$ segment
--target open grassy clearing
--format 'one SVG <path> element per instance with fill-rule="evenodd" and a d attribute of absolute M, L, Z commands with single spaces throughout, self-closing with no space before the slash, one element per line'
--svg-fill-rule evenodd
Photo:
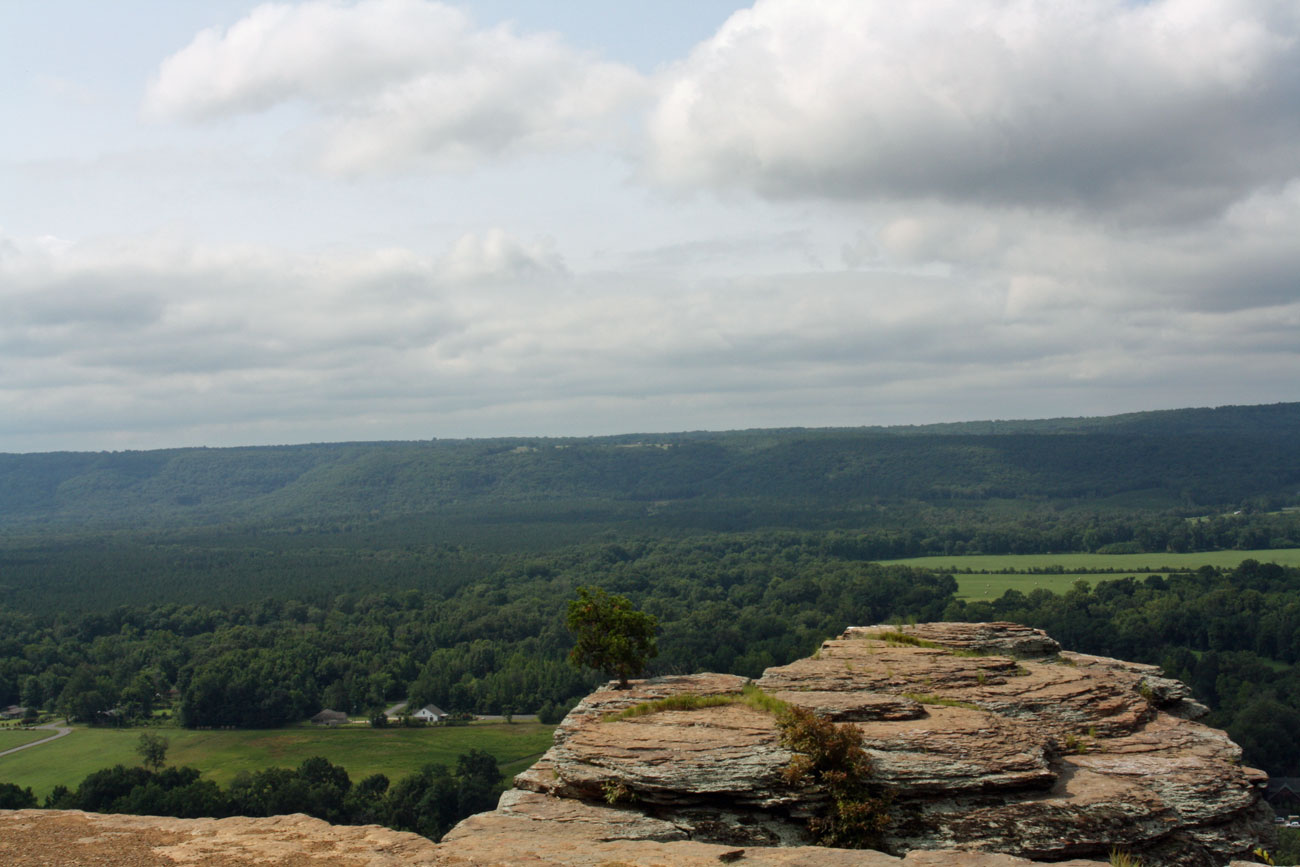
<path fill-rule="evenodd" d="M 1203 565 L 1234 567 L 1244 560 L 1249 559 L 1289 566 L 1300 566 L 1300 548 L 1292 549 L 1229 550 L 1193 553 L 1095 554 L 1087 553 L 1007 555 L 932 556 L 896 560 L 880 561 L 942 571 L 951 570 L 967 570 L 993 572 L 1059 567 L 1068 572 L 1095 569 L 1112 569 L 1116 571 L 1147 569 L 1193 570 Z"/>
<path fill-rule="evenodd" d="M 26 730 L 10 727 L 0 728 L 0 751 L 3 751 L 52 736 L 55 732 L 47 730 Z"/>
<path fill-rule="evenodd" d="M 304 759 L 318 755 L 346 768 L 354 783 L 373 773 L 385 773 L 393 782 L 431 762 L 454 766 L 457 756 L 477 747 L 494 755 L 508 777 L 526 768 L 551 745 L 553 726 L 531 723 L 516 723 L 406 729 L 402 728 L 376 729 L 360 726 L 332 729 L 227 730 L 193 731 L 177 728 L 147 729 L 169 738 L 168 764 L 193 766 L 224 787 L 242 770 L 255 771 L 270 767 L 295 767 Z M 0 781 L 31 787 L 42 798 L 58 784 L 74 787 L 91 772 L 118 764 L 139 765 L 135 747 L 142 729 L 78 729 L 64 739 L 0 758 Z"/>
<path fill-rule="evenodd" d="M 1220 567 L 1236 567 L 1242 560 L 1249 559 L 1300 567 L 1300 549 L 1260 549 L 1244 551 L 1219 551 L 1181 554 L 1169 553 L 1126 554 L 1122 555 L 1080 553 L 1058 554 L 939 556 L 882 561 L 953 573 L 958 583 L 958 597 L 975 601 L 998 599 L 1010 588 L 1028 594 L 1037 588 L 1060 594 L 1068 591 L 1077 580 L 1084 580 L 1090 584 L 1131 574 L 1141 577 L 1151 574 L 1167 574 L 1166 570 L 1193 570 L 1207 564 Z M 1067 570 L 1060 573 L 1031 573 L 1026 570 L 1053 568 Z M 1075 571 L 1071 570 L 1114 570 L 1114 574 Z"/>

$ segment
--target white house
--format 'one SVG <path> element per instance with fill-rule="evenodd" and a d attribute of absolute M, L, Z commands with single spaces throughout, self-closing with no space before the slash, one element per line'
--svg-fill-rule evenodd
<path fill-rule="evenodd" d="M 439 722 L 445 719 L 449 714 L 434 705 L 430 704 L 423 707 L 411 714 L 412 718 L 431 723 Z"/>

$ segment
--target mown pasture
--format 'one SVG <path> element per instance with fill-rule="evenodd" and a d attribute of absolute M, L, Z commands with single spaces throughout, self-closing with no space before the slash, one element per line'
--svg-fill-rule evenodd
<path fill-rule="evenodd" d="M 14 727 L 0 727 L 0 752 L 21 746 L 28 743 L 50 737 L 54 732 L 47 730 L 25 729 Z"/>
<path fill-rule="evenodd" d="M 1006 590 L 1015 589 L 1027 594 L 1039 588 L 1058 593 L 1067 592 L 1078 579 L 1092 583 L 1128 575 L 1165 574 L 1170 571 L 1194 570 L 1204 565 L 1231 568 L 1248 559 L 1288 566 L 1300 566 L 1300 549 L 1259 549 L 1255 550 L 1228 550 L 1192 553 L 1101 554 L 1083 553 L 1006 555 L 933 556 L 883 561 L 938 571 L 952 572 L 959 585 L 958 596 L 970 600 L 989 600 L 999 598 Z M 1061 568 L 1061 572 L 1042 571 Z"/>
<path fill-rule="evenodd" d="M 531 723 L 495 723 L 445 727 L 373 729 L 359 724 L 331 729 L 297 727 L 273 730 L 188 730 L 179 728 L 105 729 L 78 727 L 68 737 L 0 758 L 0 781 L 31 788 L 42 799 L 58 784 L 74 788 L 91 772 L 118 764 L 140 765 L 135 748 L 142 730 L 154 732 L 169 738 L 168 765 L 194 767 L 225 788 L 241 770 L 252 772 L 271 767 L 293 768 L 310 756 L 321 756 L 346 769 L 354 783 L 374 773 L 384 773 L 393 782 L 431 762 L 454 768 L 458 756 L 476 747 L 494 755 L 507 778 L 527 768 L 551 745 L 553 726 Z"/>

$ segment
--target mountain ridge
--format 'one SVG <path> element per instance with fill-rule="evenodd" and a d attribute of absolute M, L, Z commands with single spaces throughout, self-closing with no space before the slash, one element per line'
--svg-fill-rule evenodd
<path fill-rule="evenodd" d="M 539 437 L 165 449 L 148 451 L 0 454 L 0 526 L 23 527 L 75 524 L 95 527 L 188 526 L 242 522 L 268 523 L 463 513 L 477 509 L 572 505 L 623 519 L 664 503 L 690 503 L 723 514 L 746 502 L 769 511 L 795 507 L 844 512 L 904 501 L 945 504 L 1002 500 L 1096 503 L 1115 497 L 1135 497 L 1142 507 L 1169 509 L 1233 505 L 1253 497 L 1291 503 L 1300 493 L 1300 403 L 1171 410 L 1093 418 L 976 422 L 881 428 L 763 429 L 567 438 Z"/>

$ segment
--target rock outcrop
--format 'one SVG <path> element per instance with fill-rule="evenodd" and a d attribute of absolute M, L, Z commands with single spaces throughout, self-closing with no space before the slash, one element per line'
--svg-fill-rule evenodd
<path fill-rule="evenodd" d="M 1265 775 L 1240 765 L 1240 750 L 1223 733 L 1194 721 L 1205 711 L 1181 684 L 1163 678 L 1155 667 L 1066 652 L 1042 632 L 1006 623 L 851 628 L 807 659 L 768 670 L 757 684 L 771 696 L 857 728 L 873 763 L 873 783 L 891 799 L 882 852 L 807 846 L 806 820 L 824 807 L 826 795 L 814 786 L 789 784 L 782 772 L 791 759 L 772 714 L 742 702 L 609 720 L 617 711 L 673 695 L 727 696 L 740 692 L 746 680 L 730 675 L 704 674 L 635 681 L 631 690 L 601 689 L 579 704 L 557 729 L 554 747 L 504 794 L 496 810 L 465 819 L 440 843 L 378 827 L 340 828 L 301 815 L 263 819 L 184 820 L 47 811 L 0 811 L 0 863 L 23 867 L 98 864 L 108 867 L 166 867 L 186 863 L 235 867 L 257 864 L 327 867 L 546 865 L 581 867 L 747 864 L 765 867 L 1011 867 L 1045 861 L 1076 867 L 1104 865 L 1112 848 L 1138 855 L 1146 866 L 1219 867 L 1271 840 L 1271 814 L 1260 798 Z"/>
<path fill-rule="evenodd" d="M 523 818 L 506 809 L 471 818 L 440 846 L 418 835 L 371 826 L 337 826 L 299 814 L 267 818 L 190 819 L 84 813 L 79 811 L 0 810 L 0 863 L 10 867 L 271 867 L 487 867 L 567 865 L 583 867 L 711 867 L 732 862 L 756 867 L 1025 867 L 1032 862 L 1007 856 L 968 852 L 915 852 L 902 859 L 880 853 L 803 847 L 746 849 L 680 840 L 658 842 L 642 837 L 631 813 L 560 799 L 548 799 Z M 626 825 L 629 837 L 604 839 L 605 829 L 592 837 L 592 829 Z M 1057 867 L 1098 867 L 1097 862 L 1069 861 Z M 522 794 L 524 802 L 542 796 Z"/>
<path fill-rule="evenodd" d="M 767 671 L 757 685 L 776 698 L 857 727 L 874 765 L 874 781 L 893 801 L 882 848 L 896 857 L 925 850 L 976 850 L 1056 863 L 1071 858 L 1105 858 L 1114 847 L 1144 857 L 1145 863 L 1217 867 L 1271 839 L 1270 813 L 1260 798 L 1265 774 L 1242 766 L 1240 749 L 1223 733 L 1194 721 L 1206 711 L 1182 684 L 1162 677 L 1157 667 L 1064 651 L 1044 632 L 1007 623 L 938 623 L 901 627 L 855 627 L 823 645 L 815 656 Z M 448 840 L 507 827 L 539 829 L 557 809 L 590 840 L 689 841 L 744 848 L 748 859 L 762 847 L 791 847 L 807 843 L 806 819 L 822 807 L 824 793 L 787 784 L 781 774 L 793 755 L 783 747 L 773 715 L 744 704 L 662 712 L 611 721 L 608 716 L 633 705 L 677 694 L 715 695 L 739 692 L 745 681 L 732 675 L 704 674 L 639 681 L 629 690 L 601 689 L 579 704 L 557 730 L 555 746 L 532 768 L 519 776 L 497 812 L 466 821 Z"/>
<path fill-rule="evenodd" d="M 452 863 L 440 857 L 439 847 L 425 837 L 374 826 L 337 826 L 299 814 L 266 818 L 179 819 L 162 817 L 94 814 L 77 811 L 36 810 L 0 811 L 0 864 L 10 867 L 168 867 L 187 864 L 196 867 L 430 867 Z"/>

